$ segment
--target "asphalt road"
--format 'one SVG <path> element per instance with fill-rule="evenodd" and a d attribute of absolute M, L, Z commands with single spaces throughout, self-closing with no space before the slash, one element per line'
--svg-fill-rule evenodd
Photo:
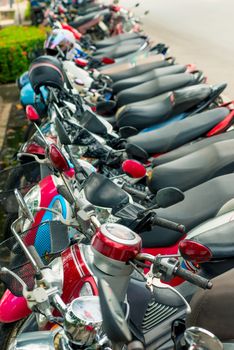
<path fill-rule="evenodd" d="M 140 6 L 133 11 L 138 14 L 143 14 L 145 10 L 150 10 L 149 14 L 143 18 L 144 27 L 146 31 L 159 42 L 166 42 L 170 47 L 170 53 L 176 57 L 179 63 L 194 63 L 205 72 L 210 83 L 228 82 L 228 87 L 225 93 L 234 99 L 234 27 L 233 22 L 234 4 L 234 0 L 140 0 Z M 121 2 L 124 6 L 129 7 L 138 2 L 137 0 L 122 0 Z"/>

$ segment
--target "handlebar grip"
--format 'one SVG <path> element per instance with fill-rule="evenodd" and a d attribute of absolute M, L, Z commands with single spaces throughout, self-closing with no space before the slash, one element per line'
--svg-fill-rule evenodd
<path fill-rule="evenodd" d="M 129 186 L 125 184 L 122 186 L 123 190 L 124 190 L 130 194 L 133 195 L 137 196 L 140 199 L 145 200 L 147 198 L 147 194 Z"/>
<path fill-rule="evenodd" d="M 212 287 L 212 283 L 211 281 L 193 273 L 187 270 L 180 267 L 178 267 L 173 274 L 180 277 L 193 284 L 194 284 L 199 287 L 205 289 L 211 289 Z"/>
<path fill-rule="evenodd" d="M 181 233 L 185 233 L 186 229 L 184 225 L 176 223 L 176 222 L 171 221 L 167 219 L 161 218 L 157 216 L 153 219 L 153 221 L 152 223 L 172 230 L 177 231 Z"/>

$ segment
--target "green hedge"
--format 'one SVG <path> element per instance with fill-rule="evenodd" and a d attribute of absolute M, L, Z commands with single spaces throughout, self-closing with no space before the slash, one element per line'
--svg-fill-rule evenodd
<path fill-rule="evenodd" d="M 46 36 L 47 28 L 27 27 L 12 26 L 0 30 L 0 83 L 14 82 L 18 76 L 28 69 L 31 60 L 41 53 Z"/>

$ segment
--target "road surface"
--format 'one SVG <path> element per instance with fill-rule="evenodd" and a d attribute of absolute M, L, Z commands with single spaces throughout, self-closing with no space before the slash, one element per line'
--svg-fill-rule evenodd
<path fill-rule="evenodd" d="M 151 11 L 143 20 L 145 30 L 158 41 L 167 43 L 171 49 L 171 54 L 175 55 L 179 63 L 194 63 L 205 72 L 210 83 L 228 82 L 228 87 L 225 93 L 234 99 L 234 27 L 233 22 L 234 4 L 234 0 L 140 0 L 140 6 L 134 12 L 142 15 L 146 9 Z M 137 3 L 137 0 L 122 0 L 120 3 L 127 7 L 132 6 Z"/>

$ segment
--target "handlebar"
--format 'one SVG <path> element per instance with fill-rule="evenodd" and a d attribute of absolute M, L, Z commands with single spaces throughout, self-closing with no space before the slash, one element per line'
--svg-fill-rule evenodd
<path fill-rule="evenodd" d="M 212 282 L 209 280 L 181 267 L 178 260 L 173 258 L 179 255 L 175 255 L 161 256 L 159 255 L 155 257 L 152 255 L 144 253 L 140 253 L 135 259 L 140 261 L 147 260 L 153 264 L 153 274 L 161 273 L 161 280 L 167 281 L 171 279 L 175 276 L 180 277 L 189 282 L 201 288 L 206 289 L 212 289 Z"/>
<path fill-rule="evenodd" d="M 156 216 L 155 216 L 152 221 L 152 224 L 159 225 L 159 226 L 167 228 L 172 230 L 177 231 L 181 233 L 185 233 L 186 229 L 184 225 L 174 222 L 170 220 L 166 219 Z"/>
<path fill-rule="evenodd" d="M 126 184 L 123 184 L 122 188 L 127 192 L 132 195 L 134 195 L 140 199 L 142 200 L 146 200 L 150 198 L 149 197 L 148 194 L 131 187 Z"/>
<path fill-rule="evenodd" d="M 212 287 L 212 282 L 209 280 L 193 273 L 179 266 L 179 268 L 178 266 L 174 272 L 174 276 L 175 275 L 182 278 L 191 283 L 203 289 L 211 289 Z"/>

